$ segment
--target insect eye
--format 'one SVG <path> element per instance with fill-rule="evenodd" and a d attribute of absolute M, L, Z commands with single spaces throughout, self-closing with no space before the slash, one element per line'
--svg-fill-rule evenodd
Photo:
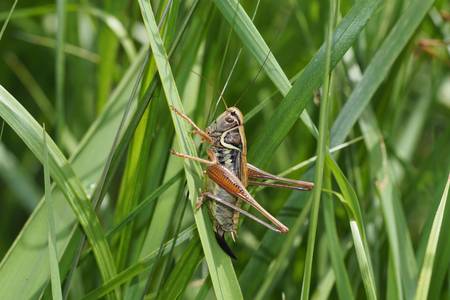
<path fill-rule="evenodd" d="M 231 123 L 235 120 L 234 119 L 230 117 L 226 117 L 225 120 L 227 123 Z"/>

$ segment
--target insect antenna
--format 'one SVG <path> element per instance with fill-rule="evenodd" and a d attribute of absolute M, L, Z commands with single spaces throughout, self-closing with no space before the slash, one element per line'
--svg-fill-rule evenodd
<path fill-rule="evenodd" d="M 232 67 L 229 73 L 222 89 L 216 102 L 214 113 L 217 111 L 218 105 L 220 100 L 225 92 L 232 75 L 239 60 L 242 52 L 242 47 L 240 47 L 237 54 L 232 66 Z M 232 26 L 231 26 L 227 41 L 226 50 L 225 54 L 222 61 L 221 68 L 221 72 L 222 70 L 223 66 L 227 52 L 228 52 L 229 44 L 231 37 L 232 29 L 234 26 L 234 21 L 237 14 L 237 9 L 239 4 L 239 0 L 236 4 L 235 11 L 233 18 Z M 260 0 L 257 1 L 257 2 L 251 18 L 252 22 L 253 22 L 256 16 L 256 14 L 259 8 L 260 2 Z"/>
<path fill-rule="evenodd" d="M 190 72 L 198 76 L 206 82 L 210 87 L 214 88 L 215 85 L 214 84 L 210 79 L 203 75 L 197 72 L 198 71 L 191 70 Z M 224 104 L 227 109 L 228 107 L 227 103 L 226 101 L 222 94 L 219 96 L 218 103 L 221 99 Z"/>
<path fill-rule="evenodd" d="M 240 101 L 249 89 L 255 84 L 257 79 L 264 68 L 272 52 L 271 52 L 270 48 L 269 48 L 263 61 L 257 72 L 257 73 L 250 83 L 243 89 L 235 103 L 234 106 L 237 106 Z M 277 33 L 275 37 L 275 39 L 272 44 L 274 44 L 278 40 L 281 35 L 281 33 L 286 26 L 288 24 L 285 22 L 277 31 Z M 252 20 L 253 22 L 253 17 Z"/>

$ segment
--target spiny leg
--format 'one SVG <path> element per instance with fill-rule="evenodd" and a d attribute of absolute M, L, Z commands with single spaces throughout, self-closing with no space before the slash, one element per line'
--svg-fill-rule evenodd
<path fill-rule="evenodd" d="M 281 231 L 273 226 L 255 216 L 248 212 L 226 201 L 215 195 L 210 192 L 203 192 L 199 198 L 199 200 L 201 199 L 200 207 L 203 204 L 205 197 L 215 201 L 232 209 L 247 217 L 268 228 L 276 232 L 282 233 L 281 232 Z M 197 205 L 196 203 L 196 209 L 197 207 L 198 203 Z"/>
<path fill-rule="evenodd" d="M 216 162 L 204 159 L 186 154 L 177 152 L 175 150 L 171 150 L 171 154 L 173 155 L 181 158 L 193 160 L 207 165 L 214 165 Z"/>
<path fill-rule="evenodd" d="M 248 163 L 247 162 L 248 173 L 248 177 L 254 179 L 265 179 L 277 181 L 282 182 L 281 184 L 273 183 L 263 183 L 256 181 L 249 181 L 249 184 L 258 185 L 287 188 L 293 189 L 304 190 L 310 190 L 314 187 L 314 183 L 305 181 L 295 180 L 274 175 L 260 169 Z"/>
<path fill-rule="evenodd" d="M 258 181 L 249 180 L 247 185 L 264 186 L 278 188 L 285 188 L 295 190 L 304 191 L 308 191 L 311 189 L 307 188 L 298 186 L 295 185 L 275 183 Z"/>
<path fill-rule="evenodd" d="M 209 143 L 212 143 L 212 140 L 210 136 L 204 131 L 197 126 L 192 119 L 191 119 L 185 114 L 176 109 L 174 106 L 170 106 L 171 109 L 182 118 L 188 122 L 194 129 L 193 133 L 198 135 L 203 139 L 201 140 L 205 141 Z"/>
<path fill-rule="evenodd" d="M 277 219 L 273 216 L 267 211 L 252 197 L 238 177 L 226 168 L 219 164 L 214 164 L 207 167 L 207 173 L 208 177 L 229 193 L 234 196 L 240 198 L 253 207 L 265 217 L 274 225 L 275 225 L 279 232 L 284 233 L 288 232 L 289 229 Z"/>

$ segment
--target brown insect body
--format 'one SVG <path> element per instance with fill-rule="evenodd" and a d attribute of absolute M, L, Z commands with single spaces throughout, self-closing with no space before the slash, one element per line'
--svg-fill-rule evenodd
<path fill-rule="evenodd" d="M 210 152 L 216 158 L 218 163 L 234 174 L 243 184 L 246 188 L 248 182 L 246 165 L 247 161 L 247 151 L 245 135 L 243 124 L 243 117 L 241 112 L 237 109 L 232 107 L 219 116 L 207 129 L 207 133 L 212 139 L 212 144 L 210 148 Z M 234 241 L 237 235 L 237 230 L 240 212 L 215 201 L 209 201 L 209 209 L 214 221 L 214 227 L 219 244 L 223 246 L 225 233 L 229 232 Z M 208 191 L 227 202 L 237 207 L 241 207 L 242 200 L 230 193 L 212 180 L 208 180 Z"/>
<path fill-rule="evenodd" d="M 236 258 L 225 240 L 225 234 L 230 233 L 234 241 L 237 234 L 237 229 L 240 213 L 272 230 L 281 233 L 288 233 L 288 228 L 263 208 L 250 194 L 247 190 L 247 184 L 286 188 L 297 190 L 309 190 L 313 189 L 313 183 L 280 177 L 261 170 L 247 162 L 247 147 L 244 129 L 242 113 L 235 107 L 229 108 L 223 113 L 208 127 L 206 132 L 200 129 L 189 117 L 172 107 L 173 111 L 188 122 L 195 128 L 194 133 L 199 135 L 203 141 L 210 144 L 208 151 L 208 160 L 181 153 L 171 152 L 176 156 L 197 161 L 206 165 L 207 183 L 207 190 L 201 194 L 196 206 L 200 207 L 205 199 L 209 200 L 209 210 L 213 220 L 215 235 L 220 246 L 230 257 Z M 243 200 L 269 220 L 270 224 L 240 208 Z M 265 182 L 260 180 L 268 180 L 281 182 Z"/>

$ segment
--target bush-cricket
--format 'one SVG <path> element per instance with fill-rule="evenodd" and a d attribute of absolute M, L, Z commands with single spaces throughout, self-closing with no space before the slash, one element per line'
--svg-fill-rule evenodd
<path fill-rule="evenodd" d="M 288 228 L 263 208 L 247 190 L 247 185 L 260 185 L 301 190 L 311 190 L 314 186 L 313 182 L 302 181 L 279 177 L 259 169 L 247 162 L 247 147 L 242 114 L 238 108 L 234 107 L 227 108 L 216 120 L 211 123 L 205 131 L 201 129 L 186 115 L 171 107 L 171 109 L 190 124 L 194 129 L 194 133 L 200 136 L 202 140 L 210 145 L 207 151 L 209 160 L 191 156 L 173 151 L 172 154 L 182 158 L 195 160 L 207 166 L 205 173 L 208 179 L 206 190 L 201 193 L 196 206 L 197 210 L 206 200 L 210 200 L 208 207 L 213 220 L 216 239 L 223 250 L 232 258 L 236 258 L 225 240 L 225 233 L 230 233 L 232 240 L 236 239 L 239 215 L 243 214 L 270 229 L 280 233 L 288 233 Z M 272 225 L 260 219 L 241 208 L 242 200 L 247 203 L 263 215 Z M 270 180 L 270 182 L 264 182 L 259 180 Z"/>

